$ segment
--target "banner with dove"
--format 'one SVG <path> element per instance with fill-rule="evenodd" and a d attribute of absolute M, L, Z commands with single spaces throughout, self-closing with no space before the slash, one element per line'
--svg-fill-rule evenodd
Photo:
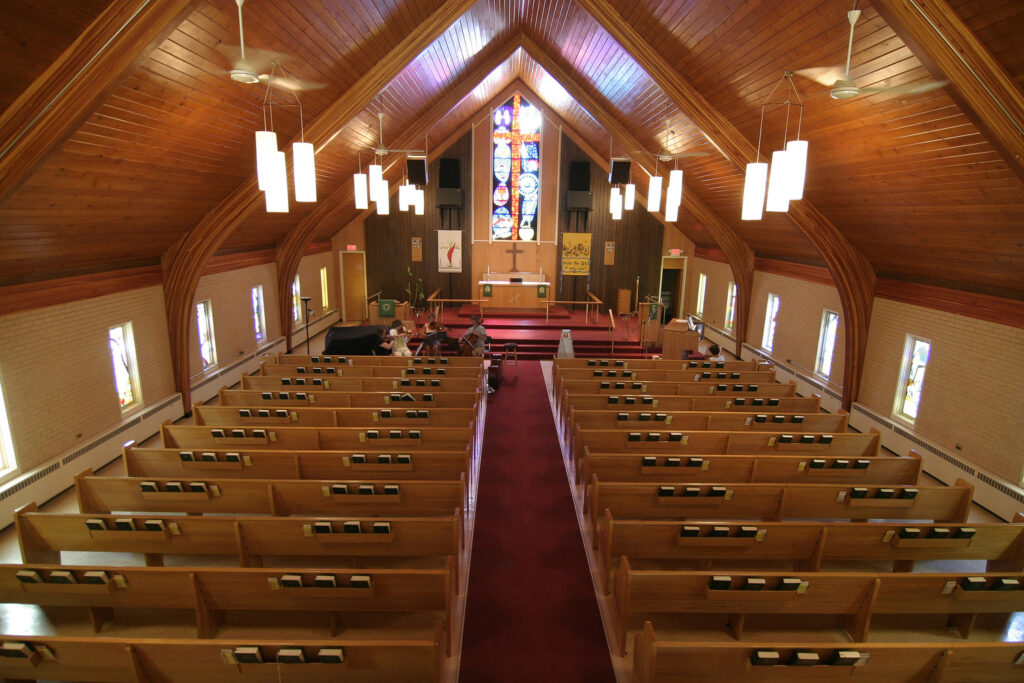
<path fill-rule="evenodd" d="M 462 230 L 438 230 L 438 271 L 442 273 L 462 273 Z"/>

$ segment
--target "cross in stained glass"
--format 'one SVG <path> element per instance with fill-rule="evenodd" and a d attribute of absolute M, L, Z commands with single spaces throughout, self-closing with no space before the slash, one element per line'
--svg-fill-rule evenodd
<path fill-rule="evenodd" d="M 539 180 L 540 165 L 539 154 L 541 114 L 517 93 L 505 104 L 494 111 L 493 134 L 493 154 L 492 239 L 531 240 L 535 238 L 540 185 Z"/>

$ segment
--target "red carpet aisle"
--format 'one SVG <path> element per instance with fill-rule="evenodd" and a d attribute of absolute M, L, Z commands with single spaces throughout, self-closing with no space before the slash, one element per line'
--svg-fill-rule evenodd
<path fill-rule="evenodd" d="M 502 386 L 488 406 L 469 581 L 460 674 L 460 682 L 473 683 L 498 681 L 614 683 L 615 679 L 539 364 L 535 361 L 523 361 L 518 382 Z"/>

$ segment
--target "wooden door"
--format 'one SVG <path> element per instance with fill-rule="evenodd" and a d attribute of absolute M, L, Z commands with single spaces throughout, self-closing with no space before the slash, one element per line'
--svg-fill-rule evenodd
<path fill-rule="evenodd" d="M 350 324 L 360 324 L 368 317 L 366 306 L 367 287 L 366 282 L 365 259 L 365 252 L 359 251 L 343 251 L 341 255 L 343 314 L 343 323 Z"/>

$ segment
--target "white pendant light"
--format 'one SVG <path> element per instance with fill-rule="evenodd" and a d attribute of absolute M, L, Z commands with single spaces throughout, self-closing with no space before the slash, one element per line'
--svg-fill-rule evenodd
<path fill-rule="evenodd" d="M 255 131 L 255 138 L 257 169 L 258 188 L 261 190 L 266 190 L 270 179 L 270 166 L 272 162 L 272 155 L 278 151 L 277 144 L 277 137 L 275 131 Z"/>
<path fill-rule="evenodd" d="M 682 170 L 674 169 L 670 173 L 666 197 L 666 207 L 673 204 L 677 209 L 681 205 L 681 201 L 683 190 L 683 179 L 684 175 Z"/>
<path fill-rule="evenodd" d="M 367 175 L 363 173 L 358 173 L 353 175 L 354 187 L 354 194 L 355 208 L 358 210 L 364 210 L 368 208 L 369 192 L 367 181 Z"/>
<path fill-rule="evenodd" d="M 785 212 L 789 210 L 791 172 L 790 155 L 784 150 L 773 151 L 768 183 L 767 196 L 765 210 L 771 212 Z"/>
<path fill-rule="evenodd" d="M 808 142 L 805 140 L 790 140 L 786 145 L 786 150 L 789 156 L 790 168 L 790 200 L 799 200 L 803 198 L 803 194 L 805 181 L 808 151 Z"/>
<path fill-rule="evenodd" d="M 425 204 L 425 193 L 423 189 L 419 188 L 414 188 L 414 203 L 415 215 L 420 216 L 424 216 Z"/>
<path fill-rule="evenodd" d="M 295 198 L 295 202 L 317 202 L 314 151 L 313 144 L 304 142 L 295 142 L 293 146 L 293 171 Z"/>
<path fill-rule="evenodd" d="M 410 196 L 410 186 L 407 184 L 403 184 L 399 186 L 398 193 L 398 207 L 399 211 L 407 211 L 412 204 Z"/>
<path fill-rule="evenodd" d="M 665 215 L 665 220 L 668 222 L 675 222 L 678 218 L 678 214 L 679 204 L 673 203 L 666 200 Z"/>
<path fill-rule="evenodd" d="M 381 180 L 377 185 L 377 197 L 376 201 L 377 213 L 379 215 L 389 215 L 390 203 L 390 192 L 388 180 Z"/>
<path fill-rule="evenodd" d="M 768 174 L 768 163 L 758 162 L 760 163 L 749 163 L 747 166 L 744 187 L 741 219 L 746 220 L 762 220 Z"/>
<path fill-rule="evenodd" d="M 623 210 L 633 210 L 635 205 L 635 201 L 636 187 L 634 183 L 625 184 L 625 188 L 623 200 Z"/>
<path fill-rule="evenodd" d="M 270 213 L 287 213 L 289 209 L 286 162 L 284 152 L 275 152 L 269 165 L 269 175 L 267 187 L 265 191 L 266 211 Z"/>
<path fill-rule="evenodd" d="M 611 187 L 610 200 L 609 199 L 611 216 L 613 220 L 620 220 L 622 216 L 623 204 L 623 198 L 619 187 Z"/>
<path fill-rule="evenodd" d="M 379 192 L 381 188 L 382 178 L 382 167 L 378 164 L 371 164 L 368 168 L 369 192 L 369 201 L 380 202 Z"/>
<path fill-rule="evenodd" d="M 650 212 L 659 212 L 661 204 L 661 194 L 663 178 L 659 176 L 652 176 L 649 182 L 647 202 L 647 207 Z"/>

